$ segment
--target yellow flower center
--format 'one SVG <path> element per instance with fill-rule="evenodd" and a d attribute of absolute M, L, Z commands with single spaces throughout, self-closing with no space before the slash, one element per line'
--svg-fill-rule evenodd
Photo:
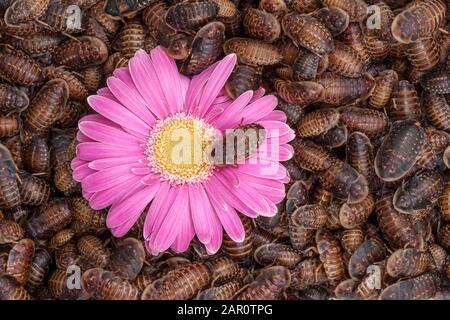
<path fill-rule="evenodd" d="M 174 116 L 158 121 L 151 133 L 147 145 L 147 153 L 149 161 L 153 171 L 160 173 L 163 179 L 168 180 L 176 184 L 199 182 L 205 181 L 210 176 L 214 166 L 206 160 L 205 152 L 210 144 L 214 141 L 214 128 L 201 119 L 195 118 L 181 113 Z"/>

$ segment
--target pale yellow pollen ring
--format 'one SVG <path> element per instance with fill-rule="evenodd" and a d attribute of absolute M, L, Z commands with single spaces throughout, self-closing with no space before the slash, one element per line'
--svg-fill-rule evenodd
<path fill-rule="evenodd" d="M 201 119 L 190 116 L 181 113 L 171 117 L 158 121 L 150 134 L 147 144 L 147 155 L 151 166 L 154 172 L 160 173 L 162 178 L 176 184 L 199 182 L 205 181 L 211 174 L 214 167 L 207 159 L 206 154 L 207 149 L 214 141 L 214 128 Z"/>

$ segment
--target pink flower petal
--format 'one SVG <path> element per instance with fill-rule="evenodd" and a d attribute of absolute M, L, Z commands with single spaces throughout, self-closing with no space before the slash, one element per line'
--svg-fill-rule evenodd
<path fill-rule="evenodd" d="M 250 103 L 252 103 L 260 98 L 264 96 L 265 92 L 265 89 L 261 87 L 255 91 L 254 92 L 253 98 L 252 99 Z"/>
<path fill-rule="evenodd" d="M 198 106 L 198 112 L 194 113 L 200 116 L 204 116 L 207 112 L 214 101 L 222 89 L 231 73 L 233 70 L 236 63 L 236 54 L 229 54 L 223 59 L 222 59 L 213 71 L 206 84 L 204 88 L 203 93 L 200 99 Z"/>
<path fill-rule="evenodd" d="M 264 127 L 266 131 L 266 137 L 271 138 L 278 137 L 282 136 L 286 134 L 292 134 L 293 130 L 285 123 L 277 121 L 258 121 L 257 123 Z"/>
<path fill-rule="evenodd" d="M 190 210 L 187 210 L 184 214 L 180 214 L 179 220 L 180 226 L 180 230 L 178 235 L 171 247 L 174 252 L 179 253 L 186 251 L 195 235 L 195 230 L 192 221 L 191 217 Z"/>
<path fill-rule="evenodd" d="M 138 139 L 134 136 L 127 133 L 122 130 L 112 127 L 97 122 L 87 121 L 83 121 L 79 123 L 79 130 L 92 139 L 106 144 L 117 145 L 126 149 L 129 147 L 135 148 L 144 142 Z"/>
<path fill-rule="evenodd" d="M 87 163 L 83 164 L 84 165 L 79 166 L 73 170 L 72 174 L 75 181 L 80 182 L 86 178 L 88 176 L 96 172 L 96 171 L 89 168 Z"/>
<path fill-rule="evenodd" d="M 189 199 L 191 215 L 194 227 L 197 237 L 201 243 L 205 244 L 209 242 L 211 238 L 213 226 L 212 215 L 215 214 L 212 208 L 206 193 L 202 185 L 198 185 L 189 185 L 188 189 L 189 191 Z"/>
<path fill-rule="evenodd" d="M 184 99 L 182 86 L 178 70 L 174 60 L 168 56 L 160 46 L 150 51 L 150 53 L 152 62 L 162 90 L 171 113 L 174 114 L 180 112 L 184 109 Z"/>
<path fill-rule="evenodd" d="M 276 162 L 272 162 L 263 165 L 259 163 L 255 164 L 240 164 L 237 169 L 240 173 L 256 177 L 261 177 L 279 180 L 280 179 L 284 179 L 287 175 L 287 170 L 283 166 Z"/>
<path fill-rule="evenodd" d="M 287 120 L 286 114 L 282 111 L 278 110 L 274 110 L 276 111 L 273 111 L 260 120 L 261 121 L 277 121 L 284 122 L 284 124 Z"/>
<path fill-rule="evenodd" d="M 135 177 L 131 172 L 131 165 L 127 164 L 128 165 L 123 165 L 95 172 L 87 177 L 82 181 L 82 187 L 88 192 L 96 192 L 108 189 L 118 184 L 131 179 Z"/>
<path fill-rule="evenodd" d="M 145 239 L 147 240 L 153 232 L 155 223 L 158 217 L 162 221 L 168 209 L 176 194 L 176 190 L 177 189 L 173 190 L 168 182 L 161 182 L 161 186 L 152 202 L 145 219 L 144 226 L 143 234 Z"/>
<path fill-rule="evenodd" d="M 219 197 L 213 192 L 208 192 L 208 196 L 215 212 L 228 236 L 235 242 L 242 242 L 245 237 L 245 231 L 242 223 L 238 215 L 234 209 L 226 203 L 223 199 Z M 215 188 L 207 187 L 206 188 L 207 191 Z M 205 183 L 208 184 L 208 182 Z"/>
<path fill-rule="evenodd" d="M 247 105 L 240 116 L 244 119 L 243 124 L 250 124 L 256 122 L 272 112 L 276 107 L 278 102 L 276 97 L 272 95 L 268 95 L 261 98 Z"/>
<path fill-rule="evenodd" d="M 98 170 L 102 170 L 114 167 L 125 164 L 129 164 L 136 163 L 141 159 L 145 159 L 145 157 L 141 156 L 130 156 L 132 157 L 112 158 L 107 158 L 99 159 L 89 162 L 89 166 L 91 169 Z"/>
<path fill-rule="evenodd" d="M 127 221 L 131 219 L 135 222 L 139 217 L 144 209 L 148 205 L 155 195 L 160 185 L 156 183 L 151 186 L 145 186 L 141 184 L 137 184 L 134 188 L 130 188 L 129 192 L 123 196 L 123 200 L 119 202 L 114 203 L 109 211 L 107 216 L 106 223 L 108 228 L 115 228 L 121 225 Z"/>
<path fill-rule="evenodd" d="M 125 149 L 121 147 L 111 145 L 107 145 L 102 143 L 96 142 L 87 142 L 78 144 L 76 148 L 76 153 L 79 158 L 87 161 L 91 161 L 104 158 L 108 158 L 123 157 L 124 155 L 131 156 L 142 156 L 143 152 L 140 148 L 130 149 Z"/>
<path fill-rule="evenodd" d="M 185 105 L 186 111 L 193 114 L 197 107 L 204 87 L 211 75 L 214 70 L 219 63 L 220 62 L 216 62 L 200 73 L 200 74 L 193 76 L 186 94 Z"/>
<path fill-rule="evenodd" d="M 73 170 L 82 165 L 87 164 L 87 162 L 77 157 L 75 157 L 71 162 L 71 169 Z"/>
<path fill-rule="evenodd" d="M 149 131 L 149 126 L 142 120 L 120 104 L 113 101 L 107 98 L 100 96 L 91 96 L 87 99 L 90 106 L 96 111 L 112 121 L 126 128 L 139 132 L 145 133 Z"/>
<path fill-rule="evenodd" d="M 158 252 L 162 252 L 168 249 L 172 245 L 176 238 L 180 230 L 180 224 L 176 222 L 180 214 L 187 214 L 189 209 L 189 194 L 187 190 L 184 186 L 182 186 L 175 189 L 178 189 L 176 198 L 174 200 L 171 204 L 171 206 L 166 215 L 161 225 L 150 237 L 150 244 L 154 251 Z"/>
<path fill-rule="evenodd" d="M 90 138 L 85 135 L 80 131 L 77 131 L 76 137 L 79 142 L 94 142 L 94 140 Z"/>
<path fill-rule="evenodd" d="M 207 250 L 208 254 L 212 255 L 217 253 L 221 246 L 223 238 L 223 235 L 222 226 L 220 222 L 216 216 L 214 212 L 213 211 L 211 218 L 213 218 L 212 230 L 211 239 L 205 246 L 206 250 Z"/>
<path fill-rule="evenodd" d="M 97 95 L 102 96 L 106 98 L 110 99 L 118 103 L 120 102 L 116 99 L 116 98 L 112 93 L 109 88 L 105 87 L 97 90 Z"/>
<path fill-rule="evenodd" d="M 114 77 L 110 77 L 107 81 L 107 85 L 118 101 L 129 110 L 141 119 L 146 122 L 148 126 L 153 126 L 156 120 L 153 115 L 147 107 L 144 101 L 138 92 L 131 89 L 123 82 L 119 79 Z"/>
<path fill-rule="evenodd" d="M 241 95 L 228 106 L 224 111 L 214 122 L 214 126 L 222 130 L 229 129 L 227 128 L 232 128 L 237 125 L 243 120 L 240 116 L 241 112 L 248 103 L 252 97 L 253 92 L 249 90 Z"/>
<path fill-rule="evenodd" d="M 122 198 L 128 191 L 129 186 L 133 185 L 139 182 L 139 176 L 135 176 L 130 179 L 116 185 L 108 189 L 94 193 L 89 199 L 90 205 L 93 209 L 98 210 L 104 209 Z"/>
<path fill-rule="evenodd" d="M 131 76 L 136 87 L 148 106 L 150 107 L 152 112 L 157 118 L 162 119 L 168 115 L 169 110 L 166 108 L 164 95 L 154 68 L 150 58 L 146 52 L 140 49 L 133 58 L 131 58 L 128 65 Z"/>
<path fill-rule="evenodd" d="M 113 127 L 118 128 L 122 128 L 121 126 L 114 122 L 110 120 L 99 114 L 90 114 L 83 116 L 79 121 L 79 123 L 86 121 L 98 122 L 99 123 Z"/>

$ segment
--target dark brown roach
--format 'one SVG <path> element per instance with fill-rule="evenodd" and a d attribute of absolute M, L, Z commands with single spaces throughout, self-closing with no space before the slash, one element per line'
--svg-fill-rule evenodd
<path fill-rule="evenodd" d="M 375 171 L 378 177 L 387 182 L 396 181 L 405 176 L 415 163 L 418 156 L 424 147 L 425 141 L 425 134 L 424 129 L 411 121 L 403 121 L 395 123 L 390 131 L 385 138 L 378 151 L 375 158 Z"/>
<path fill-rule="evenodd" d="M 270 13 L 257 9 L 252 8 L 244 12 L 243 17 L 243 23 L 244 29 L 247 34 L 253 38 L 259 39 L 269 43 L 273 42 L 279 38 L 281 32 L 281 28 L 280 24 L 275 16 Z"/>
<path fill-rule="evenodd" d="M 238 243 L 233 241 L 228 235 L 224 234 L 223 246 L 222 247 L 225 254 L 238 263 L 247 264 L 251 258 L 254 250 L 253 245 L 253 227 L 251 219 L 250 219 L 245 216 L 241 216 L 241 219 L 244 226 L 245 233 L 245 237 L 243 242 Z"/>
<path fill-rule="evenodd" d="M 19 50 L 13 50 L 12 48 L 5 45 L 0 45 L 0 78 L 12 83 L 25 86 L 37 85 L 43 82 L 44 76 L 41 67 L 30 57 L 21 51 Z"/>
<path fill-rule="evenodd" d="M 241 290 L 242 286 L 240 282 L 235 280 L 232 280 L 222 285 L 217 287 L 213 287 L 200 292 L 196 298 L 198 300 L 232 300 L 237 293 Z"/>
<path fill-rule="evenodd" d="M 118 45 L 123 57 L 129 59 L 134 56 L 135 53 L 140 49 L 144 48 L 145 34 L 145 29 L 143 25 L 137 20 L 133 20 L 128 22 L 127 22 L 121 31 L 117 43 Z"/>
<path fill-rule="evenodd" d="M 262 68 L 258 67 L 251 66 L 243 64 L 239 64 L 236 68 L 226 83 L 225 88 L 229 96 L 234 99 L 238 97 L 243 93 L 249 90 L 255 90 L 259 88 L 262 80 Z"/>
<path fill-rule="evenodd" d="M 428 73 L 422 77 L 421 82 L 423 88 L 428 91 L 435 94 L 450 94 L 450 73 L 445 69 L 437 69 L 436 71 Z"/>
<path fill-rule="evenodd" d="M 43 34 L 38 34 L 19 36 L 10 38 L 9 43 L 13 46 L 21 49 L 30 55 L 34 56 L 52 52 L 58 47 L 62 40 L 62 37 L 58 36 L 58 35 L 42 33 Z"/>
<path fill-rule="evenodd" d="M 33 260 L 31 264 L 29 275 L 26 285 L 26 289 L 34 290 L 43 284 L 44 284 L 45 278 L 50 270 L 52 262 L 52 258 L 48 251 L 42 248 L 38 248 L 35 252 Z"/>
<path fill-rule="evenodd" d="M 376 78 L 376 84 L 371 96 L 369 97 L 368 102 L 370 107 L 377 109 L 381 109 L 385 108 L 388 104 L 390 100 L 393 91 L 398 82 L 398 77 L 397 73 L 393 70 L 383 70 Z"/>
<path fill-rule="evenodd" d="M 322 100 L 324 93 L 324 87 L 319 83 L 314 82 L 310 81 L 293 81 L 275 80 L 274 85 L 278 95 L 284 100 L 289 103 L 304 106 L 317 102 Z"/>
<path fill-rule="evenodd" d="M 21 124 L 20 119 L 16 114 L 11 114 L 13 115 L 8 115 L 0 116 L 0 138 L 9 137 L 13 136 L 19 133 L 20 128 Z"/>
<path fill-rule="evenodd" d="M 327 68 L 329 64 L 328 55 L 320 57 L 313 53 L 305 49 L 299 49 L 297 56 L 293 62 L 292 69 L 292 75 L 293 79 L 297 81 L 304 80 L 310 80 L 315 78 L 319 74 L 323 73 Z"/>
<path fill-rule="evenodd" d="M 71 195 L 76 192 L 79 186 L 78 182 L 74 180 L 73 175 L 72 168 L 71 170 L 70 161 L 60 165 L 55 168 L 55 172 L 53 178 L 54 185 L 56 189 L 66 195 Z"/>
<path fill-rule="evenodd" d="M 13 221 L 9 220 L 0 219 L 0 244 L 14 243 L 20 240 L 24 237 L 24 231 L 21 226 L 17 223 Z"/>
<path fill-rule="evenodd" d="M 378 237 L 374 237 L 367 240 L 360 245 L 355 251 L 352 255 L 348 263 L 348 271 L 350 276 L 354 279 L 361 280 L 365 276 L 367 272 L 367 268 L 372 264 L 376 262 L 380 261 L 384 259 L 386 254 L 386 250 L 383 241 Z"/>
<path fill-rule="evenodd" d="M 285 15 L 282 19 L 282 27 L 286 35 L 291 38 L 293 42 L 321 56 L 326 54 L 333 50 L 334 45 L 333 38 L 328 29 L 317 19 L 311 16 L 293 12 Z"/>
<path fill-rule="evenodd" d="M 293 0 L 292 2 L 292 6 L 294 10 L 300 13 L 311 13 L 315 11 L 321 7 L 321 3 L 320 0 Z"/>
<path fill-rule="evenodd" d="M 167 12 L 165 18 L 168 25 L 177 30 L 182 30 L 186 31 L 193 30 L 197 30 L 208 22 L 212 20 L 216 17 L 218 13 L 219 7 L 216 3 L 209 1 L 201 1 L 203 0 L 195 2 L 182 2 L 170 7 Z"/>
<path fill-rule="evenodd" d="M 66 269 L 56 269 L 50 276 L 48 280 L 48 288 L 52 297 L 56 299 L 65 300 L 70 300 L 77 299 L 80 294 L 81 289 L 72 288 L 74 289 L 69 289 L 67 284 L 68 284 L 70 274 L 66 273 Z"/>
<path fill-rule="evenodd" d="M 439 28 L 442 27 L 445 22 L 446 10 L 446 4 L 441 0 L 428 0 L 426 1 L 416 2 L 407 8 L 394 18 L 391 28 L 393 37 L 399 42 L 407 44 L 417 41 L 419 38 L 430 35 Z"/>
<path fill-rule="evenodd" d="M 58 248 L 63 246 L 70 242 L 75 235 L 75 234 L 74 230 L 70 229 L 63 229 L 55 234 L 50 240 L 49 248 Z"/>
<path fill-rule="evenodd" d="M 44 13 L 47 8 L 49 4 L 50 0 L 17 0 L 6 10 L 5 15 L 5 21 L 9 24 L 16 25 L 25 22 L 30 21 L 38 17 Z"/>
<path fill-rule="evenodd" d="M 28 172 L 43 175 L 49 173 L 50 169 L 50 151 L 46 138 L 36 135 L 23 145 L 22 154 L 22 158 L 24 166 Z"/>
<path fill-rule="evenodd" d="M 77 243 L 77 247 L 80 254 L 93 263 L 96 267 L 105 267 L 109 261 L 109 253 L 108 253 L 100 239 L 94 236 L 90 235 L 86 235 L 79 239 Z"/>
<path fill-rule="evenodd" d="M 352 132 L 357 131 L 363 133 L 369 137 L 372 137 L 380 135 L 386 132 L 388 128 L 389 124 L 389 119 L 383 112 L 369 109 L 365 108 L 351 107 L 339 107 L 340 116 L 339 121 L 346 126 L 348 130 Z"/>
<path fill-rule="evenodd" d="M 17 181 L 17 169 L 13 160 L 10 152 L 4 145 L 0 144 L 0 208 L 14 208 L 20 204 L 20 193 Z"/>
<path fill-rule="evenodd" d="M 211 281 L 211 272 L 205 263 L 191 263 L 171 271 L 164 277 L 156 280 L 144 290 L 141 299 L 144 300 L 181 300 L 194 298 L 198 292 L 205 288 L 207 284 Z"/>
<path fill-rule="evenodd" d="M 306 170 L 313 171 L 319 171 L 328 169 L 332 164 L 335 159 L 333 156 L 320 146 L 308 140 L 299 139 L 295 139 L 292 144 L 294 148 L 295 152 L 294 158 L 298 166 Z"/>
<path fill-rule="evenodd" d="M 340 42 L 336 42 L 332 51 L 329 52 L 328 57 L 329 64 L 328 65 L 328 70 L 344 76 L 355 78 L 359 77 L 365 72 L 366 66 L 365 62 L 356 50 Z"/>
<path fill-rule="evenodd" d="M 427 38 L 422 38 L 415 42 L 406 45 L 405 52 L 407 57 L 411 64 L 416 70 L 421 71 L 425 71 L 430 70 L 436 66 L 439 62 L 440 58 L 440 49 L 439 45 L 436 40 L 432 37 L 425 37 Z"/>
<path fill-rule="evenodd" d="M 90 207 L 88 202 L 84 198 L 80 197 L 74 197 L 71 201 L 71 208 L 73 212 L 75 219 L 81 222 L 94 228 L 106 228 L 106 212 L 101 210 L 95 210 Z"/>
<path fill-rule="evenodd" d="M 68 224 L 70 223 L 72 216 L 66 199 L 57 199 L 46 205 L 41 206 L 36 214 L 31 217 L 26 223 L 26 231 L 34 238 L 41 239 L 50 238 L 53 234 L 62 229 Z"/>
<path fill-rule="evenodd" d="M 198 74 L 212 64 L 220 54 L 222 50 L 222 46 L 225 36 L 225 27 L 223 23 L 219 22 L 211 22 L 204 26 L 197 32 L 192 44 L 192 50 L 191 54 L 184 62 L 182 68 L 182 72 L 187 75 Z"/>
<path fill-rule="evenodd" d="M 6 265 L 6 272 L 15 278 L 19 284 L 23 286 L 27 282 L 32 262 L 35 252 L 35 245 L 32 239 L 22 239 L 14 245 L 9 253 L 8 261 Z"/>
<path fill-rule="evenodd" d="M 400 249 L 396 251 L 391 254 L 387 261 L 387 271 L 390 276 L 394 278 L 398 278 L 415 277 L 423 273 L 432 266 L 432 259 L 431 255 L 427 252 L 421 251 L 417 249 L 409 248 L 405 249 Z"/>
<path fill-rule="evenodd" d="M 33 206 L 37 206 L 45 203 L 49 200 L 52 193 L 52 189 L 50 184 L 45 180 L 32 175 L 25 174 L 21 174 L 20 178 L 21 180 L 19 187 L 22 204 L 27 205 Z"/>
<path fill-rule="evenodd" d="M 315 81 L 323 87 L 323 95 L 321 101 L 334 105 L 339 105 L 348 104 L 352 102 L 356 103 L 367 99 L 372 92 L 375 86 L 375 79 L 367 73 L 358 78 L 350 78 L 341 76 L 328 72 L 327 72 L 317 77 L 319 78 Z"/>
<path fill-rule="evenodd" d="M 339 216 L 340 224 L 345 228 L 350 229 L 365 223 L 373 211 L 375 206 L 374 205 L 374 200 L 373 196 L 369 194 L 362 202 L 353 204 L 344 203 L 341 207 L 339 212 Z"/>
<path fill-rule="evenodd" d="M 443 130 L 450 132 L 450 106 L 444 97 L 430 93 L 424 93 L 423 103 L 425 114 L 427 118 L 433 125 L 436 129 Z"/>
<path fill-rule="evenodd" d="M 372 144 L 370 140 L 364 133 L 358 132 L 354 132 L 348 136 L 347 147 L 346 153 L 349 164 L 357 171 L 361 174 L 367 179 L 370 184 L 375 175 L 374 168 L 374 155 L 373 148 Z"/>
<path fill-rule="evenodd" d="M 427 273 L 414 278 L 400 281 L 386 288 L 381 292 L 380 297 L 381 300 L 425 300 L 430 298 L 434 296 L 438 289 L 439 283 L 440 283 L 439 276 L 434 273 Z"/>
<path fill-rule="evenodd" d="M 364 36 L 359 23 L 355 22 L 351 22 L 349 25 L 340 36 L 342 42 L 353 49 L 358 52 L 358 53 L 367 65 L 369 63 L 371 58 L 366 47 Z"/>
<path fill-rule="evenodd" d="M 184 33 L 181 33 L 173 29 L 166 24 L 165 17 L 168 8 L 165 3 L 157 1 L 145 9 L 143 13 L 143 23 L 148 26 L 150 30 L 150 34 L 165 48 L 167 53 L 175 59 L 184 60 L 190 53 L 191 49 L 192 37 Z"/>
<path fill-rule="evenodd" d="M 367 179 L 347 163 L 338 160 L 333 162 L 333 164 L 320 175 L 319 179 L 324 188 L 331 192 L 336 198 L 347 201 L 348 204 L 358 203 L 364 200 L 368 196 L 369 190 Z"/>
<path fill-rule="evenodd" d="M 328 28 L 333 37 L 335 37 L 342 33 L 348 26 L 350 21 L 349 14 L 345 11 L 337 7 L 323 7 L 313 13 L 313 16 L 319 20 L 323 24 Z"/>
<path fill-rule="evenodd" d="M 362 0 L 322 0 L 322 2 L 325 6 L 332 7 L 336 7 L 341 9 L 345 11 L 349 14 L 350 21 L 356 21 L 360 22 L 367 16 L 368 12 L 367 3 Z"/>
<path fill-rule="evenodd" d="M 289 269 L 294 267 L 302 259 L 302 255 L 287 245 L 272 243 L 260 246 L 256 249 L 254 253 L 254 258 L 257 263 L 263 266 L 279 265 L 285 267 Z"/>
<path fill-rule="evenodd" d="M 364 232 L 361 227 L 353 227 L 355 228 L 350 228 L 343 230 L 341 238 L 341 242 L 342 246 L 345 251 L 346 254 L 350 256 L 357 250 L 364 241 L 365 240 L 365 236 Z"/>
<path fill-rule="evenodd" d="M 235 53 L 237 56 L 240 63 L 257 66 L 262 66 L 271 65 L 279 63 L 282 59 L 281 54 L 277 47 L 259 40 L 248 38 L 235 37 L 228 40 L 224 42 L 223 49 L 226 54 Z"/>
<path fill-rule="evenodd" d="M 322 109 L 315 111 L 309 113 L 302 117 L 297 124 L 297 133 L 300 138 L 305 138 L 313 136 L 317 136 L 326 132 L 337 125 L 339 121 L 340 115 L 338 111 L 332 107 L 328 109 Z"/>
<path fill-rule="evenodd" d="M 325 226 L 327 221 L 327 215 L 326 208 L 319 204 L 308 204 L 310 205 L 305 205 L 298 208 L 293 212 L 290 218 L 292 222 L 292 224 L 306 228 L 319 229 Z"/>
<path fill-rule="evenodd" d="M 288 287 L 290 283 L 291 277 L 289 270 L 284 267 L 280 266 L 273 266 L 273 267 L 262 269 L 261 272 L 255 279 L 242 293 L 238 295 L 237 300 L 270 300 L 279 299 L 283 291 Z"/>
<path fill-rule="evenodd" d="M 137 276 L 141 270 L 143 266 L 146 254 L 142 242 L 135 238 L 126 238 L 117 242 L 113 250 L 110 258 L 109 267 L 112 271 L 123 279 L 134 280 Z"/>
<path fill-rule="evenodd" d="M 64 65 L 72 69 L 81 69 L 101 64 L 105 62 L 108 56 L 108 49 L 105 43 L 98 38 L 87 36 L 77 37 L 77 40 L 71 40 L 61 45 L 55 52 L 55 63 L 58 65 Z"/>
<path fill-rule="evenodd" d="M 59 78 L 64 80 L 67 84 L 69 91 L 69 95 L 70 99 L 76 100 L 78 101 L 82 101 L 87 98 L 88 92 L 83 83 L 75 74 L 61 67 L 48 66 L 44 69 L 44 73 L 47 80 L 55 79 Z"/>
<path fill-rule="evenodd" d="M 420 118 L 422 112 L 418 95 L 414 85 L 406 80 L 403 80 L 398 83 L 396 90 L 392 93 L 392 103 L 389 109 L 389 116 L 393 121 L 404 120 L 416 120 Z"/>
<path fill-rule="evenodd" d="M 137 11 L 141 10 L 150 5 L 154 1 L 150 0 L 107 0 L 104 9 L 105 13 L 111 16 L 115 19 L 124 19 L 122 18 L 135 15 Z"/>
<path fill-rule="evenodd" d="M 69 4 L 62 4 L 57 2 L 53 2 L 49 4 L 49 5 L 45 13 L 39 20 L 40 22 L 53 32 L 62 32 L 66 34 L 76 34 L 81 32 L 85 30 L 88 18 L 84 11 L 78 10 L 74 8 Z M 73 15 L 77 15 L 76 19 Z"/>
<path fill-rule="evenodd" d="M 15 87 L 11 86 L 7 84 L 0 84 L 0 112 L 5 114 L 21 112 L 27 108 L 29 104 L 29 99 L 25 92 L 22 91 Z"/>
<path fill-rule="evenodd" d="M 317 258 L 309 258 L 300 262 L 291 272 L 292 277 L 291 282 L 291 288 L 299 290 L 307 287 L 313 285 L 320 285 L 328 282 L 328 278 L 323 265 L 321 261 Z"/>
<path fill-rule="evenodd" d="M 59 79 L 54 79 L 47 82 L 39 91 L 31 102 L 29 107 L 26 111 L 24 118 L 24 126 L 31 131 L 40 132 L 46 132 L 59 117 L 63 105 L 67 102 L 69 94 L 69 88 L 65 80 Z"/>
<path fill-rule="evenodd" d="M 407 214 L 418 214 L 425 210 L 429 210 L 436 204 L 444 189 L 445 183 L 444 178 L 439 172 L 431 170 L 433 171 L 426 171 L 406 180 L 402 186 L 398 188 L 394 195 L 393 202 L 394 208 L 398 211 Z"/>
<path fill-rule="evenodd" d="M 327 277 L 331 283 L 338 283 L 345 275 L 345 271 L 344 262 L 342 256 L 342 250 L 337 240 L 329 231 L 323 230 L 318 230 L 316 234 L 316 243 L 317 249 Z"/>
<path fill-rule="evenodd" d="M 0 277 L 0 300 L 31 300 L 31 296 L 18 282 L 15 278 L 7 274 L 3 273 Z"/>

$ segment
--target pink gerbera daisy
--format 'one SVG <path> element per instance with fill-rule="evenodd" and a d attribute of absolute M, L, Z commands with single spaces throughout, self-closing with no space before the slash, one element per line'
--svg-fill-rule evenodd
<path fill-rule="evenodd" d="M 274 110 L 278 100 L 273 96 L 264 96 L 264 90 L 246 92 L 233 101 L 225 94 L 224 85 L 236 63 L 236 55 L 229 55 L 191 79 L 178 73 L 176 62 L 159 47 L 148 53 L 140 49 L 130 61 L 127 68 L 117 69 L 107 81 L 107 86 L 88 98 L 89 105 L 98 113 L 84 116 L 79 123 L 77 154 L 72 163 L 73 177 L 82 184 L 83 195 L 95 210 L 110 207 L 106 224 L 115 237 L 122 237 L 130 230 L 146 207 L 150 204 L 144 223 L 144 238 L 147 249 L 154 255 L 171 248 L 175 252 L 185 252 L 195 235 L 211 255 L 217 252 L 222 244 L 223 228 L 233 241 L 242 242 L 245 233 L 238 213 L 254 218 L 258 216 L 274 216 L 277 211 L 275 204 L 284 199 L 284 183 L 289 181 L 286 169 L 278 162 L 290 159 L 294 150 L 287 143 L 294 138 L 294 133 L 286 124 L 285 113 Z M 187 140 L 197 144 L 197 150 L 204 151 L 213 140 L 212 131 L 226 134 L 226 130 L 237 126 L 257 123 L 269 132 L 256 152 L 245 162 L 234 165 L 217 166 L 203 160 L 188 164 L 175 162 L 169 155 L 177 146 L 170 137 L 176 129 L 182 129 Z M 196 140 L 194 136 L 197 129 L 202 133 L 201 138 Z"/>

